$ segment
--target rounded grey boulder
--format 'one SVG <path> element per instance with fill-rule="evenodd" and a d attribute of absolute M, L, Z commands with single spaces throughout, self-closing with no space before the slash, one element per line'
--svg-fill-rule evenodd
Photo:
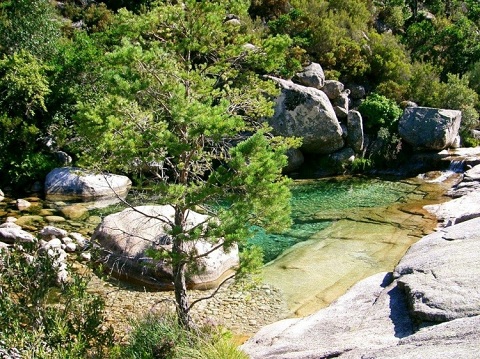
<path fill-rule="evenodd" d="M 284 136 L 293 136 L 302 138 L 302 145 L 300 149 L 303 153 L 322 154 L 327 154 L 332 153 L 344 147 L 343 132 L 330 101 L 323 91 L 311 87 L 307 87 L 295 84 L 291 81 L 268 77 L 279 84 L 281 88 L 281 94 L 276 100 L 275 112 L 272 118 L 267 120 L 277 134 Z"/>
<path fill-rule="evenodd" d="M 442 150 L 453 146 L 457 138 L 462 116 L 461 111 L 422 107 L 407 107 L 399 121 L 399 133 L 403 140 L 417 149 L 436 150 Z"/>
<path fill-rule="evenodd" d="M 107 216 L 97 228 L 92 237 L 92 241 L 97 241 L 104 253 L 105 264 L 111 269 L 113 274 L 132 282 L 158 290 L 168 290 L 172 288 L 173 279 L 171 266 L 168 260 L 151 258 L 150 250 L 170 251 L 172 247 L 172 239 L 169 233 L 174 217 L 174 210 L 172 206 L 142 206 L 126 209 L 121 212 Z M 214 287 L 232 273 L 232 269 L 239 264 L 238 250 L 237 246 L 233 246 L 227 250 L 222 248 L 211 250 L 221 243 L 221 239 L 216 242 L 208 242 L 204 240 L 186 243 L 187 255 L 197 256 L 212 251 L 189 267 L 188 273 L 187 286 L 191 288 L 206 289 Z M 210 219 L 206 216 L 189 210 L 187 228 L 191 228 L 201 225 Z"/>
<path fill-rule="evenodd" d="M 96 173 L 82 169 L 73 167 L 63 167 L 52 170 L 47 176 L 45 182 L 45 195 L 50 199 L 56 198 L 67 199 L 91 199 L 105 197 L 122 197 L 126 196 L 132 184 L 131 180 L 125 176 L 106 173 Z"/>
<path fill-rule="evenodd" d="M 312 87 L 317 89 L 321 89 L 325 83 L 325 76 L 322 68 L 320 64 L 316 63 L 312 63 L 305 67 L 302 72 L 297 73 L 292 79 L 292 81 L 298 84 L 308 87 Z"/>

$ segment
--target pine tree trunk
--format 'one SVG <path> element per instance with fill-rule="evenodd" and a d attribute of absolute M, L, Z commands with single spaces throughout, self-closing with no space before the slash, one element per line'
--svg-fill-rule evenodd
<path fill-rule="evenodd" d="M 184 243 L 182 238 L 184 226 L 185 211 L 179 208 L 176 208 L 175 213 L 175 226 L 181 229 L 175 237 L 173 241 L 172 251 L 173 259 L 172 265 L 173 269 L 174 288 L 176 303 L 176 309 L 179 322 L 182 326 L 188 329 L 192 329 L 194 324 L 189 312 L 189 307 L 186 283 L 186 276 L 187 264 L 185 260 Z"/>
<path fill-rule="evenodd" d="M 176 309 L 179 322 L 184 328 L 191 329 L 193 326 L 193 321 L 190 315 L 189 310 L 189 306 L 186 285 L 186 264 L 182 262 L 175 265 L 173 269 L 174 281 L 174 287 L 176 303 Z"/>

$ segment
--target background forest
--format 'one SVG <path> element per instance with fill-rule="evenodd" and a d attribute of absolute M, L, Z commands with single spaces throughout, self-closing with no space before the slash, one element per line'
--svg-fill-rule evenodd
<path fill-rule="evenodd" d="M 86 119 L 86 109 L 112 95 L 112 87 L 122 93 L 140 91 L 142 84 L 128 65 L 134 61 L 134 49 L 150 49 L 156 42 L 169 43 L 177 51 L 188 44 L 194 53 L 193 63 L 229 55 L 222 30 L 208 27 L 210 17 L 220 17 L 225 20 L 240 20 L 234 36 L 228 41 L 250 43 L 265 51 L 255 62 L 241 66 L 255 72 L 288 78 L 310 61 L 321 63 L 328 79 L 337 79 L 347 84 L 362 84 L 368 92 L 383 96 L 400 104 L 404 101 L 415 101 L 418 105 L 463 110 L 462 134 L 464 145 L 477 145 L 469 130 L 476 128 L 478 120 L 480 81 L 480 5 L 477 0 L 290 0 L 264 0 L 219 2 L 206 13 L 199 15 L 190 29 L 162 29 L 161 8 L 178 2 L 144 0 L 140 1 L 116 0 L 95 1 L 81 0 L 50 1 L 46 0 L 18 0 L 0 2 L 0 186 L 24 188 L 59 164 L 53 154 L 59 150 L 67 152 L 76 162 L 84 151 L 78 138 L 78 129 Z M 251 92 L 252 97 L 264 90 L 265 83 L 253 82 Z M 234 75 L 234 81 L 249 81 Z M 172 62 L 170 70 L 177 66 Z M 217 43 L 220 48 L 212 50 Z"/>

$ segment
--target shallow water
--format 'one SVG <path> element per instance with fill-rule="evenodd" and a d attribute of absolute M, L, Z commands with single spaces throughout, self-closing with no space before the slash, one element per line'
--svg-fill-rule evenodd
<path fill-rule="evenodd" d="M 297 243 L 283 252 L 280 256 L 266 265 L 263 271 L 264 281 L 279 288 L 285 296 L 291 316 L 305 316 L 325 307 L 360 280 L 378 272 L 391 271 L 412 244 L 435 228 L 436 220 L 423 209 L 423 205 L 442 202 L 446 200 L 443 195 L 450 186 L 449 182 L 429 183 L 419 178 L 395 182 L 376 179 L 342 178 L 334 180 L 322 180 L 299 184 L 294 191 L 294 228 L 282 236 L 287 237 L 286 241 L 296 241 Z M 280 246 L 281 236 L 275 236 L 276 241 L 270 240 L 272 246 Z M 269 253 L 275 250 L 270 248 Z"/>
<path fill-rule="evenodd" d="M 327 179 L 296 181 L 293 188 L 292 213 L 294 225 L 286 233 L 274 235 L 259 234 L 251 241 L 263 247 L 268 264 L 263 269 L 264 282 L 280 289 L 285 296 L 290 316 L 301 316 L 310 314 L 326 306 L 341 295 L 356 282 L 370 275 L 383 271 L 391 271 L 410 245 L 435 228 L 436 222 L 422 207 L 427 204 L 439 203 L 447 199 L 443 195 L 452 183 L 430 181 L 419 178 L 402 181 L 395 181 L 358 177 L 339 177 Z M 104 215 L 110 213 L 112 209 L 90 211 L 87 219 L 49 223 L 49 217 L 61 214 L 62 203 L 36 202 L 36 216 L 30 216 L 15 209 L 15 204 L 7 200 L 0 203 L 0 216 L 30 217 L 26 230 L 33 230 L 51 224 L 72 231 L 80 231 L 88 237 Z M 120 211 L 122 206 L 115 206 L 113 211 Z"/>

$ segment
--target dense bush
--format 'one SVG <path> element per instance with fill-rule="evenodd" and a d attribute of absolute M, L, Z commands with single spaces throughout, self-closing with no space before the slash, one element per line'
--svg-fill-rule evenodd
<path fill-rule="evenodd" d="M 473 100 L 469 88 L 479 93 L 480 21 L 480 6 L 476 0 L 450 1 L 364 0 L 237 0 L 228 2 L 221 14 L 210 14 L 226 20 L 228 14 L 238 15 L 241 24 L 231 39 L 234 43 L 249 43 L 269 51 L 268 55 L 258 52 L 256 57 L 250 55 L 250 69 L 262 74 L 266 73 L 289 78 L 306 63 L 313 61 L 320 63 L 329 79 L 361 84 L 366 88 L 397 102 L 411 100 L 421 105 L 456 108 L 464 112 L 462 135 L 478 125 L 479 99 Z M 2 173 L 0 186 L 16 182 L 21 187 L 34 180 L 40 180 L 51 164 L 50 150 L 66 150 L 75 159 L 82 150 L 74 147 L 77 139 L 74 129 L 78 103 L 95 104 L 113 85 L 105 81 L 109 55 L 124 45 L 125 38 L 144 50 L 169 42 L 171 38 L 188 38 L 190 29 L 205 43 L 215 45 L 226 29 L 222 27 L 214 31 L 173 27 L 161 32 L 153 14 L 163 12 L 172 2 L 144 0 L 140 1 L 110 0 L 102 3 L 67 0 L 57 6 L 46 0 L 0 2 L 0 5 L 0 128 L 0 166 Z M 129 68 L 116 68 L 117 86 L 136 79 L 128 78 Z M 207 58 L 200 48 L 189 53 L 198 65 Z M 213 52 L 208 55 L 211 61 L 217 61 L 218 53 Z M 51 140 L 55 147 L 46 149 L 44 143 Z"/>
<path fill-rule="evenodd" d="M 48 0 L 16 0 L 14 1 L 4 1 L 0 2 L 0 54 L 5 53 L 10 55 L 21 50 L 25 50 L 40 58 L 48 58 L 56 52 L 56 43 L 60 36 L 60 22 L 54 6 L 52 2 Z"/>
<path fill-rule="evenodd" d="M 359 109 L 364 120 L 365 127 L 372 132 L 376 132 L 381 128 L 386 128 L 396 130 L 396 126 L 402 113 L 401 108 L 393 101 L 384 96 L 375 93 L 371 93 L 360 106 Z"/>
<path fill-rule="evenodd" d="M 55 256 L 38 253 L 33 244 L 25 244 L 0 252 L 0 342 L 6 351 L 16 349 L 23 358 L 46 358 L 65 358 L 102 357 L 112 342 L 112 329 L 104 329 L 103 299 L 87 292 L 87 279 L 72 272 L 71 280 L 62 284 L 58 282 Z"/>
<path fill-rule="evenodd" d="M 50 91 L 47 72 L 49 68 L 28 51 L 22 50 L 11 55 L 4 55 L 0 60 L 0 168 L 5 175 L 0 177 L 0 185 L 7 184 L 24 188 L 30 181 L 44 175 L 49 170 L 52 163 L 52 157 L 44 151 L 45 147 L 42 142 L 42 138 L 46 133 L 48 122 L 44 120 L 46 109 L 45 103 Z"/>

